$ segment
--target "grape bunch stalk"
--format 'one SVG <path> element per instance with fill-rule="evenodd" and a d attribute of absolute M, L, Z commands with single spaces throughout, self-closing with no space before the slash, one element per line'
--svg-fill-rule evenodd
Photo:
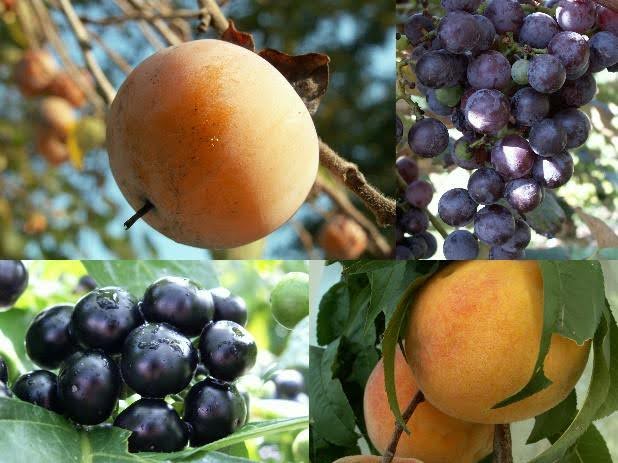
<path fill-rule="evenodd" d="M 565 185 L 573 175 L 574 161 L 570 151 L 583 145 L 589 136 L 591 125 L 588 116 L 578 108 L 590 102 L 596 93 L 595 73 L 605 70 L 618 71 L 618 12 L 587 0 L 547 0 L 543 6 L 534 0 L 521 3 L 515 0 L 440 0 L 446 14 L 440 18 L 431 16 L 426 9 L 408 17 L 397 39 L 398 54 L 404 58 L 398 62 L 397 100 L 407 102 L 406 111 L 413 122 L 407 134 L 407 143 L 414 156 L 403 155 L 396 159 L 397 173 L 404 189 L 398 204 L 396 257 L 400 259 L 430 258 L 436 251 L 436 240 L 427 230 L 430 222 L 445 238 L 443 249 L 446 259 L 472 259 L 480 257 L 481 244 L 488 248 L 489 259 L 522 259 L 532 236 L 526 215 L 538 208 L 547 192 Z M 435 158 L 472 172 L 466 188 L 453 188 L 443 194 L 438 203 L 438 219 L 425 210 L 433 197 L 432 185 L 419 177 L 418 158 Z M 405 128 L 399 114 L 396 118 L 396 141 L 403 144 Z M 426 100 L 426 105 L 409 97 L 412 87 Z M 444 120 L 459 132 L 460 138 L 452 140 Z M 449 234 L 444 224 L 454 228 Z"/>

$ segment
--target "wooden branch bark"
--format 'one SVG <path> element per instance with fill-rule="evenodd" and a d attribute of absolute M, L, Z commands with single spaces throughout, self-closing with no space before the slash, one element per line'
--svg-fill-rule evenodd
<path fill-rule="evenodd" d="M 385 196 L 378 190 L 367 182 L 364 176 L 356 164 L 351 163 L 340 156 L 331 148 L 320 139 L 319 145 L 320 149 L 320 163 L 343 181 L 346 186 L 363 201 L 366 206 L 371 210 L 377 219 L 378 225 L 383 226 L 394 225 L 396 217 L 396 204 L 394 200 Z"/>
<path fill-rule="evenodd" d="M 131 65 L 117 52 L 114 49 L 107 45 L 100 35 L 93 31 L 89 31 L 92 37 L 102 49 L 114 64 L 125 74 L 129 74 L 132 70 Z"/>
<path fill-rule="evenodd" d="M 496 424 L 494 430 L 494 452 L 493 463 L 513 463 L 512 450 L 512 443 L 510 429 L 510 424 Z"/>
<path fill-rule="evenodd" d="M 159 50 L 164 49 L 165 45 L 154 31 L 148 22 L 143 20 L 139 20 L 137 24 L 146 39 L 155 50 Z M 127 0 L 114 0 L 116 4 L 121 10 L 125 14 L 129 14 L 136 10 L 129 4 Z"/>
<path fill-rule="evenodd" d="M 153 26 L 170 45 L 179 45 L 182 41 L 169 27 L 165 21 L 161 19 L 153 19 L 151 22 Z M 150 12 L 158 13 L 153 8 L 146 6 L 142 0 L 129 0 L 130 4 L 139 11 L 145 13 L 152 13 Z"/>
<path fill-rule="evenodd" d="M 396 427 L 389 445 L 385 451 L 382 458 L 381 463 L 390 463 L 393 461 L 398 444 L 404 428 L 400 423 L 396 423 Z M 402 414 L 403 422 L 407 423 L 415 411 L 417 406 L 424 401 L 424 394 L 419 390 L 415 395 L 406 409 Z"/>
<path fill-rule="evenodd" d="M 207 11 L 209 18 L 209 23 L 216 29 L 219 34 L 221 34 L 228 29 L 229 23 L 227 19 L 221 10 L 219 6 L 215 0 L 198 0 L 198 3 L 203 11 Z"/>

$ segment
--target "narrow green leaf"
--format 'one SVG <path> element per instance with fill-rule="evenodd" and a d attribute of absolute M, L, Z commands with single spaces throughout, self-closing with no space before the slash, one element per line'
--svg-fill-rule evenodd
<path fill-rule="evenodd" d="M 568 427 L 573 420 L 577 413 L 577 405 L 576 392 L 574 389 L 566 399 L 553 408 L 535 418 L 535 423 L 530 435 L 526 443 L 527 444 L 538 442 L 544 439 L 549 439 L 561 435 Z"/>
<path fill-rule="evenodd" d="M 569 450 L 561 462 L 566 463 L 612 463 L 612 458 L 606 443 L 603 437 L 594 425 L 590 425 L 586 431 Z"/>
<path fill-rule="evenodd" d="M 435 263 L 426 274 L 416 277 L 408 286 L 401 297 L 396 309 L 388 323 L 384 333 L 382 351 L 384 362 L 385 382 L 387 395 L 391 411 L 398 422 L 407 430 L 397 401 L 395 385 L 395 374 L 394 370 L 395 354 L 397 348 L 401 330 L 402 330 L 411 304 L 416 292 L 439 268 L 439 264 Z"/>
<path fill-rule="evenodd" d="M 406 269 L 406 261 L 398 261 L 395 265 L 382 269 L 373 271 L 368 274 L 371 288 L 370 306 L 365 318 L 364 331 L 372 324 L 380 312 L 392 311 L 402 291 L 403 280 Z"/>
<path fill-rule="evenodd" d="M 348 290 L 348 286 L 345 281 L 341 281 L 330 288 L 324 295 L 320 302 L 317 323 L 317 340 L 320 345 L 326 345 L 342 335 L 348 319 L 350 308 L 350 296 Z"/>

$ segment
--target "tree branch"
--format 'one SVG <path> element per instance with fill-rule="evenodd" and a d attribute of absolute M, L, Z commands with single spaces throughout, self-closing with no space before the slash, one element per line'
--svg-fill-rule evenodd
<path fill-rule="evenodd" d="M 153 26 L 165 39 L 170 45 L 178 45 L 182 43 L 182 41 L 169 27 L 166 22 L 161 19 L 154 19 L 151 21 Z M 148 6 L 144 4 L 143 0 L 128 0 L 130 4 L 140 12 L 145 13 L 158 13 L 155 9 Z"/>
<path fill-rule="evenodd" d="M 58 0 L 71 28 L 75 35 L 87 65 L 95 80 L 99 88 L 106 103 L 110 106 L 115 96 L 116 90 L 106 76 L 98 63 L 94 55 L 89 34 L 85 27 L 77 15 L 70 1 L 71 0 Z"/>
<path fill-rule="evenodd" d="M 391 463 L 394 459 L 397 447 L 404 428 L 402 424 L 397 422 L 389 445 L 385 451 L 382 458 L 381 463 Z M 406 409 L 402 414 L 403 422 L 407 423 L 415 411 L 417 406 L 424 401 L 424 394 L 419 390 L 415 395 Z"/>
<path fill-rule="evenodd" d="M 200 17 L 203 13 L 202 11 L 186 10 L 177 10 L 172 13 L 164 13 L 144 11 L 135 11 L 127 13 L 123 15 L 115 16 L 111 16 L 103 18 L 93 18 L 85 16 L 81 16 L 80 18 L 83 23 L 101 25 L 101 26 L 119 24 L 130 21 L 136 21 L 141 20 L 152 21 L 156 19 L 165 20 L 180 19 L 191 19 Z"/>
<path fill-rule="evenodd" d="M 383 226 L 394 225 L 396 216 L 396 204 L 394 200 L 387 197 L 374 187 L 368 183 L 356 164 L 351 163 L 340 156 L 321 139 L 319 143 L 320 151 L 320 163 L 340 179 L 352 192 L 356 194 L 373 213 L 377 219 L 378 225 Z"/>
<path fill-rule="evenodd" d="M 162 50 L 165 46 L 164 44 L 154 31 L 148 22 L 143 20 L 141 20 L 136 23 L 141 30 L 144 36 L 151 45 L 155 50 Z M 129 14 L 134 11 L 134 8 L 129 4 L 127 0 L 114 0 L 119 9 L 125 14 Z"/>
<path fill-rule="evenodd" d="M 494 430 L 494 452 L 493 463 L 513 463 L 512 450 L 512 443 L 510 429 L 510 424 L 496 424 Z"/>
<path fill-rule="evenodd" d="M 603 6 L 617 13 L 618 13 L 618 0 L 594 0 L 594 2 Z"/>
<path fill-rule="evenodd" d="M 93 31 L 89 31 L 92 37 L 102 49 L 114 64 L 125 74 L 129 74 L 132 70 L 131 65 L 117 52 L 105 43 L 105 42 L 100 35 Z"/>
<path fill-rule="evenodd" d="M 229 26 L 229 22 L 223 13 L 215 0 L 197 0 L 203 12 L 207 12 L 209 15 L 203 15 L 198 29 L 203 32 L 208 28 L 211 23 L 220 35 L 227 30 Z"/>

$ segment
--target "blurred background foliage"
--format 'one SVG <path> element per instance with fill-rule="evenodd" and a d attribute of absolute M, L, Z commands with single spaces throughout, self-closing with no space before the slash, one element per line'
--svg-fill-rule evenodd
<path fill-rule="evenodd" d="M 566 220 L 561 231 L 550 239 L 533 232 L 530 246 L 526 251 L 527 258 L 538 259 L 583 259 L 595 254 L 598 248 L 617 248 L 618 242 L 595 219 L 599 219 L 614 231 L 618 229 L 618 74 L 605 71 L 595 74 L 598 90 L 591 103 L 580 108 L 589 116 L 592 126 L 590 136 L 584 146 L 571 151 L 575 164 L 574 175 L 568 183 L 556 191 L 559 203 L 566 216 Z M 466 188 L 469 172 L 456 166 L 444 167 L 445 160 L 442 155 L 434 159 L 418 159 L 422 175 L 428 176 L 436 191 L 428 210 L 436 215 L 438 200 L 445 191 L 457 187 Z M 422 10 L 421 1 L 397 1 L 397 30 L 401 33 L 403 24 L 409 15 Z M 407 130 L 413 122 L 406 104 L 401 101 L 397 108 Z M 428 0 L 429 10 L 434 16 L 441 17 L 445 14 L 439 0 Z M 453 141 L 462 135 L 453 128 L 449 118 L 437 117 L 446 123 Z M 442 260 L 442 239 L 438 233 L 432 230 L 439 242 L 438 251 L 434 258 Z M 398 154 L 412 154 L 406 142 L 402 142 L 398 148 Z M 601 258 L 618 258 L 613 250 L 597 256 Z M 427 109 L 424 99 L 418 94 L 423 110 Z M 578 213 L 576 208 L 581 208 L 590 218 Z M 599 239 L 606 244 L 598 245 Z"/>
<path fill-rule="evenodd" d="M 305 261 L 283 261 L 259 260 L 255 261 L 224 261 L 180 262 L 167 266 L 175 276 L 208 275 L 207 280 L 198 282 L 206 288 L 222 285 L 246 301 L 249 315 L 247 328 L 255 338 L 258 346 L 258 359 L 256 365 L 249 374 L 239 379 L 239 389 L 250 394 L 251 422 L 308 415 L 308 402 L 276 399 L 274 395 L 274 384 L 270 380 L 277 371 L 284 369 L 295 369 L 305 375 L 309 367 L 308 348 L 308 316 L 291 331 L 279 325 L 272 316 L 269 300 L 271 291 L 287 272 L 309 272 Z M 29 276 L 28 287 L 12 308 L 0 313 L 0 355 L 7 361 L 13 381 L 20 371 L 36 369 L 26 355 L 24 341 L 25 333 L 30 322 L 38 312 L 55 304 L 64 303 L 74 304 L 84 293 L 78 286 L 78 280 L 87 273 L 82 261 L 25 261 Z M 287 432 L 281 434 L 247 441 L 248 455 L 251 459 L 273 463 L 296 462 L 292 455 L 292 443 L 298 432 Z M 137 281 L 147 286 L 152 274 L 159 276 L 168 275 L 165 261 L 143 261 L 137 267 L 133 261 L 118 261 L 111 263 L 90 261 L 89 266 L 113 266 L 113 271 L 120 279 L 114 283 L 121 287 Z M 133 294 L 140 299 L 143 294 Z M 144 270 L 135 272 L 141 266 Z"/>
<path fill-rule="evenodd" d="M 121 225 L 133 212 L 120 193 L 112 178 L 103 144 L 104 112 L 89 105 L 78 110 L 80 123 L 67 142 L 71 159 L 55 167 L 45 160 L 37 149 L 35 124 L 38 100 L 22 98 L 12 78 L 13 68 L 28 47 L 30 39 L 16 13 L 27 4 L 45 6 L 72 60 L 81 68 L 84 63 L 76 41 L 56 0 L 17 3 L 13 0 L 0 0 L 0 192 L 0 256 L 34 258 L 150 258 L 201 258 L 212 254 L 175 243 L 143 223 L 138 223 L 127 233 Z M 308 2 L 289 0 L 222 0 L 224 13 L 235 22 L 238 29 L 253 33 L 257 48 L 276 48 L 291 54 L 319 51 L 331 57 L 331 79 L 328 91 L 315 118 L 318 134 L 344 157 L 358 164 L 369 180 L 387 193 L 393 194 L 395 187 L 391 170 L 392 122 L 392 53 L 394 41 L 392 4 L 386 1 L 319 0 Z M 312 196 L 290 222 L 264 240 L 235 251 L 213 254 L 219 258 L 241 258 L 276 257 L 295 258 L 320 257 L 325 254 L 317 243 L 318 230 L 337 208 L 324 194 Z M 87 23 L 96 59 L 117 89 L 126 74 L 109 57 L 102 44 L 131 66 L 137 65 L 154 50 L 135 20 L 109 25 Z M 80 17 L 95 19 L 123 15 L 120 7 L 132 4 L 124 0 L 78 0 L 72 2 Z M 196 10 L 199 3 L 194 0 L 151 0 L 144 3 L 164 11 L 173 9 Z M 188 20 L 190 31 L 184 24 L 170 20 L 171 29 L 188 40 L 199 20 L 194 18 Z M 215 37 L 215 31 L 209 31 L 193 38 Z M 60 64 L 57 48 L 46 46 Z"/>

